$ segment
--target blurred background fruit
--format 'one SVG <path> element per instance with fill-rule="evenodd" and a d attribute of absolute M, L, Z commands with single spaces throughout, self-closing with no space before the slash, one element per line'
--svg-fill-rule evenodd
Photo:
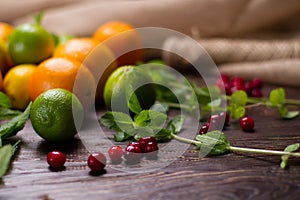
<path fill-rule="evenodd" d="M 10 69 L 6 75 L 5 75 L 3 84 L 4 90 L 4 91 L 11 101 L 12 106 L 13 108 L 22 110 L 26 108 L 31 99 L 30 100 L 29 90 L 29 86 L 31 77 L 36 68 L 36 65 L 26 64 L 22 64 L 24 65 L 19 65 L 14 67 Z"/>
<path fill-rule="evenodd" d="M 77 127 L 80 128 L 83 120 L 84 113 L 82 105 L 77 97 L 72 93 L 66 90 L 57 88 L 57 89 L 48 90 L 37 97 L 35 101 L 33 102 L 30 113 L 30 119 L 33 127 L 37 134 L 47 141 L 53 142 L 57 142 L 64 141 L 72 139 L 77 132 Z M 76 119 L 72 116 L 76 112 Z"/>
<path fill-rule="evenodd" d="M 12 25 L 2 22 L 0 22 L 0 39 L 1 39 L 6 42 L 8 41 L 8 38 L 12 32 L 14 28 Z"/>
<path fill-rule="evenodd" d="M 107 45 L 114 53 L 118 57 L 117 60 L 119 66 L 126 65 L 134 65 L 144 60 L 144 53 L 142 49 L 142 44 L 141 39 L 138 33 L 133 26 L 125 22 L 119 21 L 110 21 L 104 24 L 103 24 L 97 28 L 92 37 L 101 43 L 105 41 L 105 45 Z M 138 50 L 132 50 L 136 48 Z"/>
<path fill-rule="evenodd" d="M 38 65 L 32 76 L 30 84 L 30 96 L 33 101 L 42 93 L 50 89 L 57 88 L 62 88 L 72 92 L 75 80 L 81 82 L 80 88 L 77 88 L 76 94 L 84 106 L 86 108 L 91 107 L 90 103 L 94 100 L 95 96 L 96 84 L 93 76 L 89 70 L 83 65 L 79 62 L 73 59 L 63 58 L 49 58 Z"/>

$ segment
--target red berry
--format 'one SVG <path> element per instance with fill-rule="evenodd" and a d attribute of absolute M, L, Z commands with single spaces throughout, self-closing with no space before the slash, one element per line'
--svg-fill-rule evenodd
<path fill-rule="evenodd" d="M 204 134 L 208 132 L 209 127 L 209 123 L 205 123 L 205 125 L 204 123 L 200 129 L 199 134 Z"/>
<path fill-rule="evenodd" d="M 242 77 L 236 76 L 231 80 L 231 82 L 232 86 L 239 85 L 244 85 L 245 83 L 244 79 Z"/>
<path fill-rule="evenodd" d="M 233 93 L 239 90 L 247 91 L 246 90 L 244 84 L 238 83 L 237 83 L 231 87 L 230 92 Z"/>
<path fill-rule="evenodd" d="M 57 170 L 63 168 L 66 161 L 66 157 L 62 152 L 58 151 L 52 151 L 47 154 L 47 161 L 50 167 Z"/>
<path fill-rule="evenodd" d="M 99 152 L 95 152 L 97 153 L 90 154 L 87 161 L 88 166 L 91 170 L 92 172 L 97 173 L 101 171 L 105 168 L 106 164 L 106 159 L 105 155 Z"/>
<path fill-rule="evenodd" d="M 227 125 L 229 125 L 230 117 L 229 113 L 227 112 L 222 112 L 220 113 L 219 114 L 220 117 L 223 121 L 224 119 L 224 124 Z"/>
<path fill-rule="evenodd" d="M 245 89 L 246 93 L 250 96 L 251 92 L 254 88 L 254 86 L 252 82 L 249 82 L 245 84 Z"/>
<path fill-rule="evenodd" d="M 253 97 L 258 97 L 256 98 L 262 97 L 262 93 L 260 89 L 256 88 L 253 88 L 255 89 L 252 89 L 250 95 L 248 96 Z"/>
<path fill-rule="evenodd" d="M 145 146 L 145 153 L 147 153 L 146 156 L 148 159 L 155 159 L 157 158 L 158 150 L 159 150 L 158 146 L 156 142 L 148 142 Z"/>
<path fill-rule="evenodd" d="M 156 142 L 148 142 L 145 146 L 145 153 L 147 153 L 151 152 L 158 151 L 159 147 L 158 149 L 158 146 Z"/>
<path fill-rule="evenodd" d="M 229 75 L 225 74 L 221 74 L 220 77 L 221 80 L 223 80 L 223 82 L 230 82 L 230 78 Z"/>
<path fill-rule="evenodd" d="M 123 151 L 122 147 L 118 146 L 113 146 L 108 150 L 108 154 L 109 156 L 111 161 L 114 163 L 121 161 L 123 155 Z"/>
<path fill-rule="evenodd" d="M 240 125 L 243 131 L 244 131 L 248 132 L 253 131 L 254 127 L 254 122 L 253 118 L 249 117 L 245 116 L 247 117 L 242 117 L 244 118 L 240 119 Z"/>
<path fill-rule="evenodd" d="M 157 143 L 155 138 L 152 136 L 148 136 L 150 137 L 144 137 L 139 139 L 139 142 L 138 142 L 142 151 L 145 152 L 144 147 L 145 149 L 145 145 L 149 142 L 152 142 Z"/>
<path fill-rule="evenodd" d="M 139 145 L 134 145 L 130 143 L 130 144 L 125 147 L 124 156 L 125 159 L 130 162 L 138 162 L 139 160 L 142 156 L 142 151 Z"/>
<path fill-rule="evenodd" d="M 209 128 L 210 132 L 212 130 L 222 130 L 224 126 L 224 122 L 221 118 L 219 114 L 215 114 L 217 115 L 212 115 L 209 119 Z"/>
<path fill-rule="evenodd" d="M 262 87 L 262 83 L 261 79 L 257 78 L 253 78 L 253 80 L 251 81 L 253 85 L 254 88 L 261 88 Z"/>

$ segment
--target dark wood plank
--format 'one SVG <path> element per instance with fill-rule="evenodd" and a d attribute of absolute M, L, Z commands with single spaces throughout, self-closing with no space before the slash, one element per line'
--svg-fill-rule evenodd
<path fill-rule="evenodd" d="M 250 154 L 229 154 L 221 156 L 202 158 L 198 156 L 194 146 L 189 145 L 182 155 L 176 156 L 168 166 L 151 172 L 139 173 L 127 173 L 116 170 L 116 166 L 108 164 L 105 174 L 98 176 L 90 176 L 86 161 L 88 152 L 80 140 L 76 139 L 68 143 L 57 145 L 52 145 L 45 142 L 35 134 L 29 121 L 24 130 L 17 135 L 23 142 L 8 174 L 4 177 L 0 186 L 0 200 L 15 199 L 136 199 L 240 199 L 299 199 L 300 191 L 300 159 L 291 159 L 290 166 L 286 171 L 279 168 L 280 156 L 266 156 Z M 293 120 L 281 120 L 274 110 L 262 107 L 247 109 L 247 113 L 255 118 L 256 126 L 256 131 L 252 133 L 244 133 L 239 128 L 237 122 L 233 122 L 225 131 L 232 145 L 244 147 L 266 148 L 279 150 L 290 144 L 300 141 L 300 117 Z M 51 172 L 46 162 L 46 153 L 53 149 L 59 149 L 65 152 L 68 157 L 65 170 L 60 172 Z M 287 88 L 287 98 L 300 98 L 300 90 L 295 88 Z M 178 144 L 172 148 L 180 153 L 180 148 L 185 148 L 184 144 Z M 264 86 L 265 95 L 275 86 Z M 161 161 L 166 161 L 168 156 L 161 155 Z M 146 161 L 151 167 L 151 163 L 156 161 Z"/>

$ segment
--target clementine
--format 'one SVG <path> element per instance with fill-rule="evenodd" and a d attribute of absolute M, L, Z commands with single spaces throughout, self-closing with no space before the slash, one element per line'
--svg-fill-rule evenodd
<path fill-rule="evenodd" d="M 59 88 L 65 89 L 73 93 L 73 89 L 75 81 L 80 81 L 80 88 L 77 88 L 74 94 L 78 97 L 85 108 L 91 108 L 91 102 L 93 102 L 96 89 L 96 84 L 93 76 L 87 67 L 86 67 L 79 62 L 73 59 L 63 58 L 49 58 L 38 65 L 38 66 L 32 75 L 29 88 L 31 100 L 35 100 L 40 94 L 50 89 Z"/>

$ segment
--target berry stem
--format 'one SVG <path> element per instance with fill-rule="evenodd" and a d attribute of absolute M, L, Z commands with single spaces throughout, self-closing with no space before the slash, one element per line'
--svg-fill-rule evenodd
<path fill-rule="evenodd" d="M 297 157 L 300 157 L 300 153 L 289 152 L 274 150 L 257 149 L 253 148 L 248 148 L 238 147 L 230 146 L 229 149 L 230 151 L 235 152 L 239 152 L 256 153 L 261 154 L 278 155 L 285 155 Z"/>

